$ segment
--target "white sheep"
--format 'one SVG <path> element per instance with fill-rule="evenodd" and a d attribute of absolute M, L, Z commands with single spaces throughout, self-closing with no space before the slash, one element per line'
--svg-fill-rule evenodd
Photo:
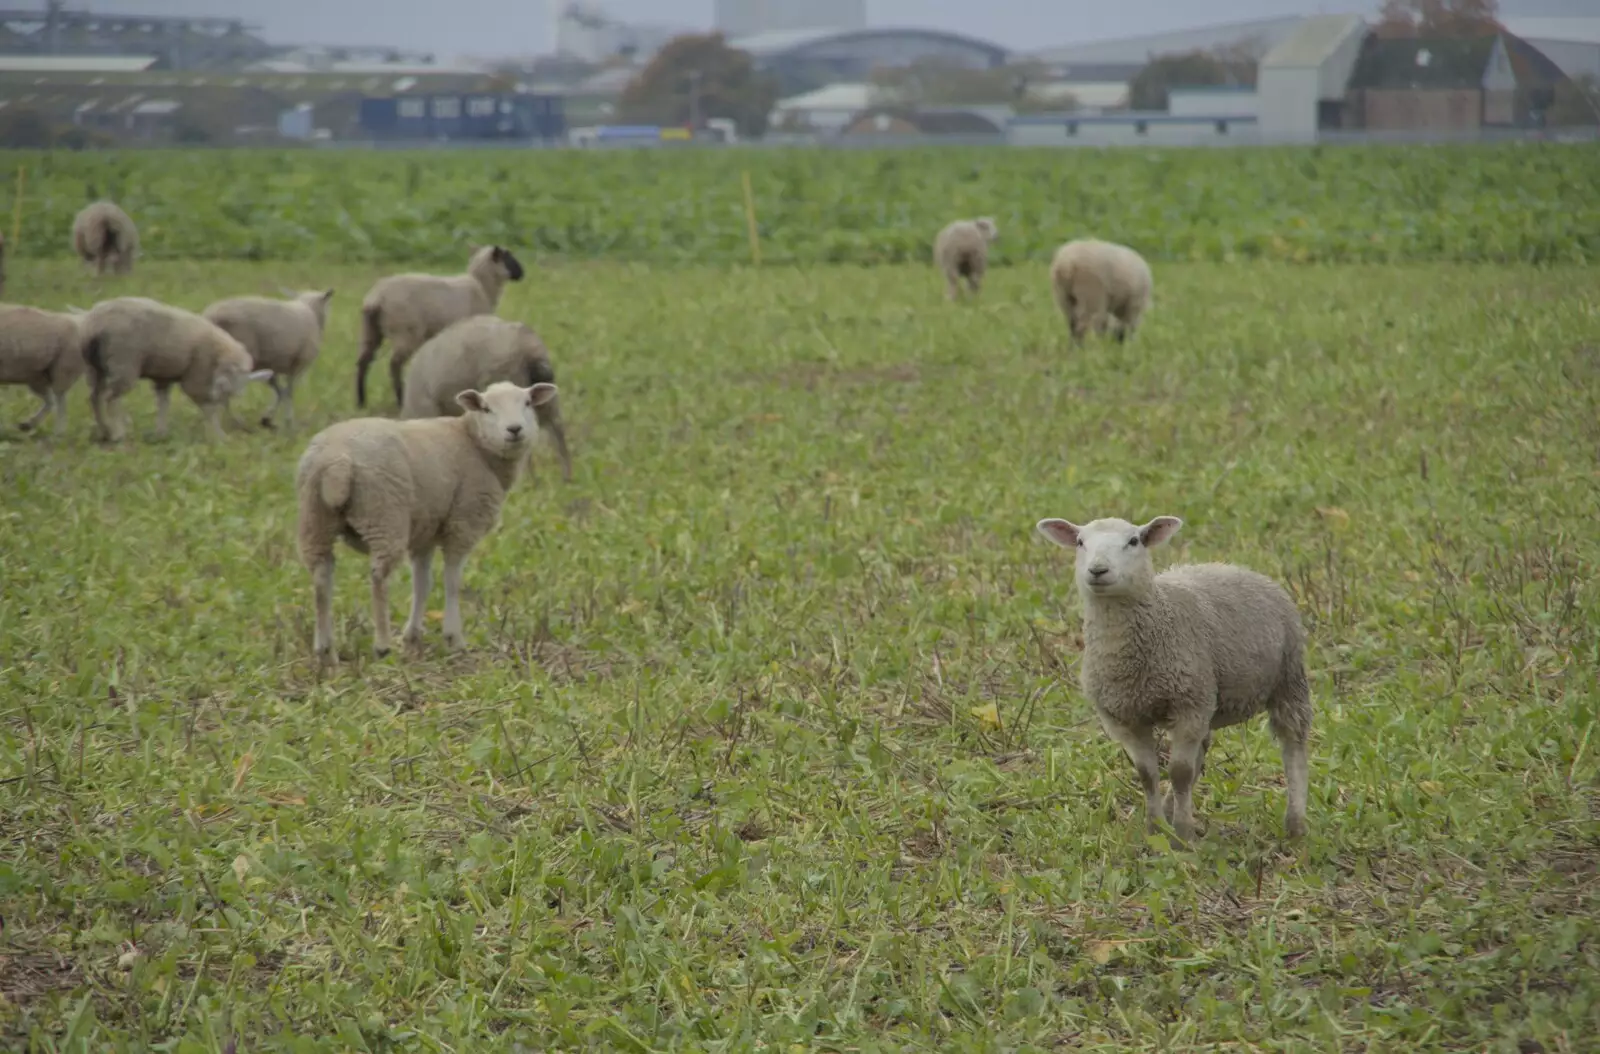
<path fill-rule="evenodd" d="M 1153 299 L 1153 279 L 1150 268 L 1142 256 L 1128 246 L 1092 239 L 1068 241 L 1056 253 L 1050 269 L 1052 288 L 1056 302 L 1065 317 L 1074 341 L 1080 343 L 1088 332 L 1103 334 L 1112 329 L 1119 344 L 1136 332 Z"/>
<path fill-rule="evenodd" d="M 108 267 L 118 274 L 129 274 L 139 250 L 139 234 L 133 220 L 117 205 L 108 201 L 98 201 L 87 206 L 76 215 L 72 230 L 72 246 L 78 256 L 99 275 L 104 275 Z"/>
<path fill-rule="evenodd" d="M 403 405 L 405 365 L 424 342 L 458 320 L 480 314 L 492 314 L 497 308 L 506 283 L 523 279 L 524 267 L 510 251 L 494 245 L 473 252 L 465 275 L 399 274 L 380 279 L 368 293 L 362 304 L 363 331 L 357 378 L 357 406 L 366 407 L 366 374 L 386 338 L 392 346 L 390 372 L 397 405 Z"/>
<path fill-rule="evenodd" d="M 973 295 L 979 294 L 987 268 L 989 247 L 999 236 L 997 225 L 992 218 L 982 217 L 975 220 L 957 220 L 944 227 L 935 239 L 934 262 L 942 272 L 947 282 L 947 298 L 952 300 L 961 296 L 960 279 L 965 279 Z"/>
<path fill-rule="evenodd" d="M 469 553 L 497 522 L 505 496 L 518 477 L 537 432 L 536 408 L 557 396 L 555 385 L 539 383 L 526 388 L 500 381 L 483 392 L 468 390 L 458 394 L 465 416 L 406 420 L 363 418 L 344 421 L 322 430 L 310 442 L 297 467 L 299 553 L 312 576 L 316 611 L 314 650 L 323 663 L 332 657 L 332 592 L 335 544 L 341 538 L 355 550 L 369 555 L 375 653 L 382 658 L 391 650 L 387 581 L 402 558 L 410 554 L 414 600 L 401 637 L 409 647 L 420 646 L 434 550 L 443 550 L 445 602 L 443 630 L 452 649 L 465 647 L 460 601 L 463 568 Z"/>
<path fill-rule="evenodd" d="M 1218 563 L 1181 565 L 1155 575 L 1149 550 L 1166 542 L 1182 527 L 1179 518 L 1161 515 L 1141 527 L 1120 519 L 1098 519 L 1081 527 L 1061 519 L 1042 519 L 1036 529 L 1055 544 L 1076 550 L 1076 580 L 1084 605 L 1084 646 L 1080 681 L 1107 734 L 1126 750 L 1143 784 L 1149 826 L 1163 813 L 1183 842 L 1194 837 L 1192 790 L 1203 769 L 1213 730 L 1244 722 L 1264 710 L 1281 749 L 1287 785 L 1286 833 L 1293 838 L 1306 833 L 1307 749 L 1312 713 L 1299 611 L 1287 593 L 1271 579 L 1242 567 Z M 1159 796 L 1159 768 L 1155 729 L 1169 730 L 1171 792 L 1163 804 Z"/>
<path fill-rule="evenodd" d="M 127 418 L 120 400 L 144 378 L 154 383 L 158 411 L 157 434 L 164 437 L 168 433 L 170 392 L 175 384 L 199 406 L 215 438 L 224 438 L 220 414 L 251 380 L 270 380 L 271 370 L 254 370 L 250 354 L 237 340 L 202 316 L 148 298 L 122 297 L 98 303 L 80 319 L 83 357 L 89 372 L 92 408 L 98 424 L 96 438 L 116 443 L 127 435 Z"/>
<path fill-rule="evenodd" d="M 65 427 L 67 394 L 85 371 L 80 345 L 79 316 L 46 311 L 22 305 L 0 305 L 0 385 L 25 385 L 43 401 L 40 409 L 30 418 L 18 424 L 23 431 L 34 430 L 53 409 L 55 435 L 61 435 Z"/>
<path fill-rule="evenodd" d="M 486 314 L 460 320 L 426 342 L 415 354 L 405 378 L 406 385 L 401 415 L 404 419 L 460 415 L 463 411 L 455 395 L 466 389 L 484 390 L 496 381 L 506 381 L 523 386 L 556 381 L 548 351 L 534 331 L 525 324 Z M 571 481 L 571 463 L 557 398 L 535 408 L 541 430 L 551 438 L 561 459 L 564 480 Z"/>
<path fill-rule="evenodd" d="M 294 391 L 296 383 L 318 357 L 327 321 L 328 309 L 334 290 L 293 293 L 285 300 L 253 296 L 226 299 L 209 305 L 201 315 L 238 340 L 251 355 L 255 367 L 272 371 L 271 385 L 275 394 L 274 406 L 261 418 L 261 425 L 272 428 L 281 407 L 288 430 L 294 427 Z"/>

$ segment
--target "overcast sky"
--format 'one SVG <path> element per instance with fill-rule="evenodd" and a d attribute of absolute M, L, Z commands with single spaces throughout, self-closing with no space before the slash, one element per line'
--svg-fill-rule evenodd
<path fill-rule="evenodd" d="M 458 55 L 536 54 L 549 49 L 549 5 L 561 0 L 69 0 L 71 8 L 117 13 L 241 16 L 264 27 L 265 37 L 279 43 L 380 44 L 435 52 L 442 61 Z M 1015 48 L 1041 48 L 1094 39 L 1274 15 L 1328 11 L 1374 11 L 1382 0 L 1113 0 L 868 0 L 869 19 L 873 25 L 911 25 L 963 32 Z M 714 0 L 600 0 L 602 8 L 622 19 L 710 28 Z M 1501 0 L 1505 13 L 1580 13 L 1600 6 L 1600 0 Z M 38 0 L 13 0 L 5 6 L 28 7 Z"/>

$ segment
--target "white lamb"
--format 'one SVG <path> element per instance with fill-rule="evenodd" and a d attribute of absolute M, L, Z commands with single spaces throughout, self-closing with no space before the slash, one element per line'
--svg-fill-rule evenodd
<path fill-rule="evenodd" d="M 1103 334 L 1110 328 L 1119 344 L 1134 334 L 1153 300 L 1153 278 L 1148 264 L 1141 255 L 1127 246 L 1093 239 L 1068 241 L 1057 252 L 1051 264 L 1051 280 L 1054 297 L 1068 324 L 1074 342 L 1081 342 L 1088 331 Z"/>
<path fill-rule="evenodd" d="M 525 388 L 501 381 L 482 393 L 471 389 L 458 394 L 465 416 L 400 421 L 383 418 L 353 419 L 329 426 L 313 438 L 297 466 L 299 552 L 313 579 L 316 616 L 314 649 L 321 662 L 332 658 L 332 593 L 335 543 L 341 538 L 358 552 L 369 554 L 375 653 L 381 657 L 391 652 L 387 581 L 403 557 L 411 555 L 414 599 L 402 636 L 408 646 L 419 647 L 435 549 L 443 550 L 445 598 L 443 628 L 448 645 L 457 650 L 465 645 L 459 597 L 465 560 L 476 545 L 497 523 L 505 496 L 519 475 L 537 432 L 536 408 L 557 396 L 555 385 L 540 383 Z"/>
<path fill-rule="evenodd" d="M 72 229 L 72 246 L 77 255 L 100 277 L 108 268 L 118 274 L 129 274 L 139 253 L 139 236 L 137 227 L 129 215 L 112 201 L 98 201 L 87 206 L 76 215 Z"/>
<path fill-rule="evenodd" d="M 366 374 L 386 338 L 392 346 L 390 372 L 397 406 L 404 404 L 404 368 L 423 343 L 459 319 L 495 312 L 506 284 L 523 279 L 524 267 L 510 251 L 494 245 L 473 252 L 466 275 L 399 274 L 380 279 L 367 294 L 362 307 L 363 325 L 362 346 L 358 361 L 357 406 L 366 407 Z"/>
<path fill-rule="evenodd" d="M 199 406 L 214 438 L 224 438 L 220 415 L 251 380 L 270 380 L 271 370 L 254 370 L 250 353 L 233 337 L 200 315 L 147 298 L 123 297 L 100 302 L 80 318 L 83 358 L 88 368 L 91 387 L 91 403 L 97 423 L 97 438 L 117 443 L 127 435 L 127 418 L 120 401 L 144 378 L 154 383 L 158 411 L 157 434 L 164 437 L 168 431 L 171 387 L 178 386 Z"/>
<path fill-rule="evenodd" d="M 1291 838 L 1305 834 L 1308 774 L 1307 747 L 1313 711 L 1305 666 L 1303 630 L 1295 603 L 1277 583 L 1255 572 L 1229 564 L 1180 565 L 1155 575 L 1149 550 L 1166 542 L 1182 525 L 1177 517 L 1161 516 L 1140 527 L 1122 519 L 1098 519 L 1081 527 L 1061 519 L 1042 519 L 1036 528 L 1055 544 L 1076 550 L 1076 578 L 1085 613 L 1081 683 L 1105 730 L 1129 754 L 1145 790 L 1148 825 L 1164 814 L 1182 842 L 1194 835 L 1192 790 L 1201 773 L 1213 730 L 1240 723 L 1265 710 L 1282 753 L 1287 786 L 1286 832 Z M 1155 729 L 1169 730 L 1171 792 L 1162 805 Z"/>
<path fill-rule="evenodd" d="M 936 237 L 933 259 L 946 278 L 948 298 L 953 300 L 961 295 L 960 280 L 965 279 L 973 295 L 979 294 L 987 269 L 989 246 L 1000 237 L 997 226 L 992 218 L 982 217 L 975 220 L 958 220 L 947 225 Z"/>
<path fill-rule="evenodd" d="M 25 385 L 43 401 L 40 410 L 18 425 L 24 432 L 36 428 L 48 412 L 54 411 L 54 432 L 59 437 L 65 428 L 66 395 L 86 370 L 80 347 L 79 316 L 46 311 L 22 305 L 0 305 L 0 385 Z"/>
<path fill-rule="evenodd" d="M 288 430 L 294 427 L 294 391 L 296 383 L 318 357 L 327 319 L 328 309 L 334 290 L 298 292 L 285 300 L 254 296 L 231 298 L 216 302 L 205 309 L 203 316 L 238 340 L 251 355 L 255 368 L 273 371 L 270 383 L 276 396 L 273 407 L 261 418 L 261 425 L 272 428 L 281 407 Z"/>
<path fill-rule="evenodd" d="M 455 395 L 466 389 L 484 390 L 496 381 L 506 381 L 523 386 L 556 381 L 549 354 L 538 335 L 525 324 L 486 314 L 458 321 L 425 343 L 416 353 L 408 370 L 401 417 L 407 419 L 460 415 L 463 411 Z M 549 435 L 562 462 L 563 479 L 571 481 L 571 461 L 565 437 L 559 398 L 537 407 L 536 413 L 542 430 Z"/>

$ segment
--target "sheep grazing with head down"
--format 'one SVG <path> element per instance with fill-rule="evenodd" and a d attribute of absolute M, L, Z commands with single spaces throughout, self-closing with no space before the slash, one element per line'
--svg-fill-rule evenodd
<path fill-rule="evenodd" d="M 202 316 L 148 298 L 124 297 L 100 302 L 79 318 L 83 359 L 88 368 L 91 390 L 91 404 L 97 423 L 97 438 L 119 443 L 127 433 L 126 412 L 120 401 L 144 378 L 154 383 L 158 411 L 157 434 L 163 438 L 168 432 L 171 387 L 178 386 L 200 408 L 214 438 L 225 439 L 220 415 L 251 380 L 270 380 L 271 370 L 253 370 L 252 356 L 235 338 Z"/>
<path fill-rule="evenodd" d="M 494 245 L 473 252 L 465 275 L 397 274 L 379 280 L 368 293 L 362 304 L 363 332 L 357 374 L 357 401 L 359 407 L 366 407 L 366 376 L 385 339 L 392 345 L 390 370 L 397 406 L 404 402 L 404 372 L 406 364 L 423 343 L 460 319 L 495 312 L 507 283 L 520 281 L 525 273 L 520 261 L 508 250 Z"/>
<path fill-rule="evenodd" d="M 264 427 L 273 428 L 280 409 L 284 411 L 286 427 L 294 428 L 294 387 L 318 356 L 326 325 L 329 303 L 335 292 L 330 290 L 294 293 L 286 300 L 250 296 L 227 299 L 214 303 L 205 309 L 203 316 L 239 341 L 251 355 L 256 368 L 273 371 L 270 383 L 276 396 L 274 405 L 260 420 Z"/>
<path fill-rule="evenodd" d="M 467 413 L 463 416 L 405 420 L 362 418 L 336 423 L 316 435 L 305 450 L 297 470 L 299 552 L 312 577 L 315 603 L 314 651 L 323 663 L 332 658 L 332 592 L 335 544 L 341 538 L 355 550 L 369 555 L 375 654 L 381 657 L 391 652 L 387 581 L 406 555 L 411 556 L 414 600 L 401 637 L 409 647 L 420 647 L 434 551 L 443 552 L 445 601 L 443 631 L 453 650 L 465 647 L 460 601 L 463 568 L 468 555 L 497 522 L 506 494 L 519 476 L 537 431 L 536 408 L 556 397 L 556 386 L 539 382 L 527 388 L 500 381 L 483 392 L 467 389 L 456 396 Z"/>
<path fill-rule="evenodd" d="M 1084 646 L 1080 681 L 1107 734 L 1126 750 L 1144 787 L 1148 825 L 1164 814 L 1182 842 L 1194 835 L 1192 789 L 1201 774 L 1213 730 L 1244 722 L 1265 710 L 1281 749 L 1287 785 L 1286 833 L 1292 838 L 1305 834 L 1308 785 L 1307 752 L 1312 710 L 1299 612 L 1289 595 L 1267 576 L 1237 566 L 1218 563 L 1179 565 L 1156 575 L 1149 552 L 1177 533 L 1182 520 L 1163 515 L 1140 527 L 1122 519 L 1098 519 L 1081 527 L 1062 519 L 1043 519 L 1036 527 L 1047 539 L 1076 552 L 1076 580 L 1084 606 Z M 1155 731 L 1169 730 L 1171 792 L 1162 805 Z"/>
<path fill-rule="evenodd" d="M 947 281 L 947 298 L 956 300 L 961 294 L 961 280 L 965 280 L 973 295 L 979 294 L 987 269 L 989 246 L 1000 236 L 993 218 L 983 217 L 973 220 L 959 220 L 951 223 L 940 232 L 935 241 L 934 260 Z"/>
<path fill-rule="evenodd" d="M 1053 295 L 1068 324 L 1073 340 L 1080 343 L 1090 331 L 1100 334 L 1112 331 L 1120 344 L 1134 334 L 1153 300 L 1153 279 L 1150 268 L 1142 256 L 1128 246 L 1092 239 L 1068 241 L 1057 251 L 1050 269 Z"/>
<path fill-rule="evenodd" d="M 54 411 L 54 430 L 58 437 L 65 429 L 66 395 L 85 371 L 80 345 L 79 316 L 46 311 L 23 305 L 0 305 L 0 385 L 25 385 L 43 401 L 39 411 L 18 426 L 24 431 L 35 429 L 49 412 Z"/>
<path fill-rule="evenodd" d="M 405 419 L 460 415 L 463 410 L 455 395 L 466 389 L 484 390 L 497 380 L 525 386 L 556 381 L 549 354 L 538 335 L 525 324 L 481 314 L 455 323 L 420 347 L 408 370 L 401 417 Z M 557 398 L 535 407 L 541 430 L 550 437 L 561 460 L 564 480 L 571 481 L 571 463 Z"/>
<path fill-rule="evenodd" d="M 139 232 L 131 217 L 117 205 L 108 201 L 98 201 L 87 206 L 77 214 L 72 229 L 72 243 L 74 251 L 100 277 L 109 269 L 118 274 L 129 274 L 139 250 Z"/>

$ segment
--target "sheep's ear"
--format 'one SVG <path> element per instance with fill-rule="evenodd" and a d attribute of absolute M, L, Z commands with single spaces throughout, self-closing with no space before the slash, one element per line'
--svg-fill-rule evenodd
<path fill-rule="evenodd" d="M 1078 544 L 1081 532 L 1080 527 L 1064 519 L 1051 518 L 1039 521 L 1035 528 L 1041 535 L 1063 548 L 1075 548 Z"/>
<path fill-rule="evenodd" d="M 253 371 L 247 375 L 247 381 L 270 381 L 274 375 L 274 371 L 270 369 L 262 369 Z"/>
<path fill-rule="evenodd" d="M 1172 516 L 1159 516 L 1140 528 L 1140 538 L 1143 545 L 1149 549 L 1163 544 L 1179 531 L 1182 525 L 1182 520 Z"/>
<path fill-rule="evenodd" d="M 530 405 L 536 407 L 544 405 L 553 400 L 558 393 L 557 387 L 553 384 L 541 382 L 533 385 L 527 389 Z"/>
<path fill-rule="evenodd" d="M 483 394 L 475 390 L 467 390 L 459 393 L 456 397 L 458 404 L 468 411 L 488 412 L 488 404 Z"/>
<path fill-rule="evenodd" d="M 321 298 L 325 304 L 334 297 L 336 290 L 330 288 L 323 292 Z"/>

